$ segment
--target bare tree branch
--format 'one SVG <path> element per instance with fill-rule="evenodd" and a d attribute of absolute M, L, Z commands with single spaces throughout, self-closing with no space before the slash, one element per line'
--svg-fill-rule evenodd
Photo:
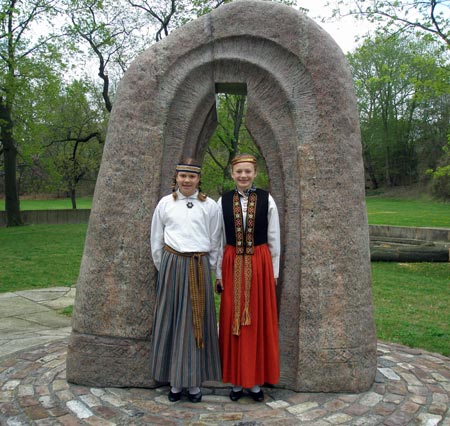
<path fill-rule="evenodd" d="M 49 142 L 45 147 L 48 147 L 53 145 L 54 144 L 58 143 L 71 142 L 82 143 L 87 142 L 93 138 L 97 138 L 99 142 L 99 143 L 103 143 L 100 132 L 93 132 L 83 137 L 69 137 Z"/>
<path fill-rule="evenodd" d="M 210 155 L 211 158 L 214 162 L 220 169 L 225 170 L 226 166 L 223 166 L 220 162 L 212 152 L 211 147 L 210 149 L 209 145 L 206 152 Z"/>
<path fill-rule="evenodd" d="M 403 32 L 407 30 L 417 29 L 441 39 L 450 48 L 450 33 L 448 29 L 450 24 L 450 20 L 445 13 L 439 13 L 438 8 L 446 8 L 450 10 L 450 3 L 446 0 L 428 0 L 424 1 L 414 0 L 410 2 L 386 1 L 373 0 L 369 2 L 362 0 L 356 0 L 353 2 L 347 0 L 340 2 L 340 8 L 333 12 L 333 16 L 354 16 L 362 18 L 367 18 L 373 21 L 377 21 L 381 17 L 383 28 L 386 28 L 386 20 L 389 26 L 398 27 L 395 31 L 395 33 Z M 354 8 L 350 5 L 354 3 Z"/>

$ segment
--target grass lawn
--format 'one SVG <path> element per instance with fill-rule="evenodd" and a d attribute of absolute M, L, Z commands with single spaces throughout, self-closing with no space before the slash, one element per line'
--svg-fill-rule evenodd
<path fill-rule="evenodd" d="M 25 211 L 26 210 L 51 210 L 68 209 L 72 209 L 71 200 L 68 198 L 59 198 L 57 199 L 26 199 L 20 200 L 20 209 Z M 76 199 L 77 205 L 77 209 L 90 209 L 92 204 L 92 197 L 82 197 Z M 5 200 L 0 198 L 0 210 L 5 210 Z"/>
<path fill-rule="evenodd" d="M 84 245 L 87 224 L 76 224 L 72 225 L 35 225 L 7 228 L 0 228 L 0 245 L 1 249 L 0 264 L 0 292 L 5 292 L 59 286 L 70 286 L 76 284 Z"/>
<path fill-rule="evenodd" d="M 406 263 L 372 262 L 372 284 L 375 309 L 375 319 L 378 339 L 403 344 L 411 347 L 420 348 L 450 356 L 450 263 Z"/>
<path fill-rule="evenodd" d="M 450 203 L 446 203 L 434 201 L 409 199 L 372 197 L 368 196 L 366 200 L 369 224 L 405 226 L 422 227 L 437 227 L 450 228 Z"/>

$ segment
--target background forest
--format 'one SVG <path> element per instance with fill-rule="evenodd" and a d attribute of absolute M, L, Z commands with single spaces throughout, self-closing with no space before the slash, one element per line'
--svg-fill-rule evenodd
<path fill-rule="evenodd" d="M 20 198 L 38 194 L 72 198 L 72 208 L 77 208 L 77 197 L 92 194 L 101 159 L 108 121 L 118 83 L 130 63 L 141 51 L 162 39 L 177 27 L 229 1 L 220 0 L 0 0 L 0 197 L 5 198 L 8 226 L 21 225 Z M 359 40 L 358 47 L 347 55 L 354 81 L 359 109 L 367 191 L 416 185 L 438 198 L 450 201 L 450 1 L 349 1 L 335 1 L 324 13 L 323 19 L 351 15 L 373 24 L 374 31 Z M 269 183 L 262 159 L 245 126 L 246 96 L 220 93 L 217 98 L 219 124 L 205 153 L 203 190 L 214 197 L 232 185 L 227 177 L 230 160 L 237 152 L 253 152 L 260 160 L 259 186 L 268 187 Z M 282 1 L 308 14 L 301 1 Z"/>

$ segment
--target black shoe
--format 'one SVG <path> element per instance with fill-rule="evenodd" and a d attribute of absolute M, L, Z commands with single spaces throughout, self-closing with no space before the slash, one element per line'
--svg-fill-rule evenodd
<path fill-rule="evenodd" d="M 232 389 L 229 395 L 230 399 L 235 402 L 236 401 L 237 401 L 244 396 L 243 390 L 238 391 L 234 391 Z"/>
<path fill-rule="evenodd" d="M 264 399 L 264 394 L 262 389 L 258 392 L 253 392 L 249 391 L 249 395 L 253 398 L 254 401 L 258 402 L 262 402 Z"/>
<path fill-rule="evenodd" d="M 182 391 L 181 391 L 177 393 L 172 392 L 172 390 L 170 390 L 168 396 L 169 401 L 174 402 L 176 402 L 180 400 L 182 395 Z"/>
<path fill-rule="evenodd" d="M 198 393 L 194 394 L 188 393 L 188 397 L 191 402 L 193 403 L 197 403 L 201 402 L 202 398 L 202 393 L 200 390 Z"/>

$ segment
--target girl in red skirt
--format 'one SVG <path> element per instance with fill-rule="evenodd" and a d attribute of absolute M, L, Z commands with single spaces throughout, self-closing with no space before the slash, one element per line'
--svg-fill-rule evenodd
<path fill-rule="evenodd" d="M 279 379 L 279 355 L 277 305 L 275 289 L 279 272 L 280 232 L 277 207 L 271 195 L 265 191 L 254 187 L 253 182 L 257 174 L 256 157 L 246 154 L 240 154 L 233 159 L 231 176 L 236 185 L 236 189 L 225 194 L 218 200 L 223 216 L 223 229 L 225 245 L 222 259 L 219 258 L 216 276 L 216 291 L 221 294 L 219 341 L 222 369 L 222 380 L 233 385 L 229 398 L 237 402 L 244 394 L 244 388 L 248 389 L 250 396 L 256 401 L 264 401 L 264 395 L 260 386 L 265 383 L 276 384 Z"/>

